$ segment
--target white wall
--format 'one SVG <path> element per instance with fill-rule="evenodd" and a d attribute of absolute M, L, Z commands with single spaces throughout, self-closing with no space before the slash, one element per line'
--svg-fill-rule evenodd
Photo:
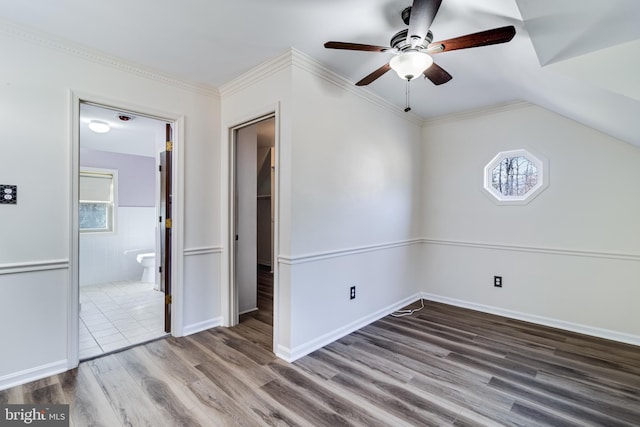
<path fill-rule="evenodd" d="M 144 268 L 136 260 L 137 254 L 155 252 L 155 230 L 157 222 L 156 207 L 117 207 L 117 227 L 115 233 L 81 233 L 79 238 L 80 242 L 79 259 L 80 271 L 79 280 L 80 286 L 83 286 L 130 280 L 140 280 Z"/>
<path fill-rule="evenodd" d="M 518 104 L 508 108 L 498 108 L 475 114 L 429 121 L 423 130 L 423 234 L 426 238 L 422 276 L 422 290 L 432 298 L 629 342 L 640 343 L 640 315 L 637 306 L 640 295 L 640 193 L 640 150 L 541 108 L 527 104 Z M 483 168 L 498 152 L 522 148 L 549 159 L 549 187 L 529 204 L 521 206 L 499 206 L 485 195 L 482 186 Z M 493 287 L 493 275 L 503 275 L 503 289 Z"/>
<path fill-rule="evenodd" d="M 294 359 L 375 319 L 387 314 L 400 304 L 414 298 L 419 286 L 417 255 L 420 248 L 412 243 L 419 236 L 421 221 L 420 155 L 421 151 L 420 126 L 410 116 L 376 98 L 364 98 L 366 91 L 348 82 L 327 79 L 328 75 L 317 69 L 300 66 L 293 69 L 294 118 L 293 125 L 291 216 L 291 252 L 281 254 L 291 275 L 291 343 L 287 353 L 289 358 Z M 349 300 L 349 289 L 356 285 L 356 299 Z"/>
<path fill-rule="evenodd" d="M 7 159 L 0 170 L 0 182 L 18 185 L 18 204 L 14 206 L 0 205 L 0 298 L 12 302 L 0 311 L 0 323 L 12 326 L 3 332 L 0 362 L 0 388 L 68 368 L 75 356 L 68 353 L 71 280 L 71 198 L 72 166 L 71 93 L 86 94 L 112 105 L 184 119 L 184 146 L 177 147 L 187 168 L 183 169 L 182 187 L 176 188 L 176 197 L 184 207 L 180 211 L 184 224 L 180 238 L 186 256 L 179 252 L 176 260 L 184 269 L 184 279 L 179 277 L 179 301 L 188 309 L 184 319 L 178 319 L 178 334 L 219 322 L 220 311 L 219 264 L 220 219 L 218 174 L 219 154 L 219 100 L 214 92 L 183 83 L 71 46 L 64 46 L 8 24 L 0 29 L 0 49 L 3 53 L 3 65 L 0 69 L 0 123 L 3 159 Z M 196 280 L 191 270 L 196 268 L 198 275 Z"/>
<path fill-rule="evenodd" d="M 238 310 L 240 315 L 257 309 L 257 161 L 257 141 L 256 124 L 238 129 L 236 144 L 236 186 L 237 208 L 236 217 L 237 221 L 236 260 L 236 283 L 238 295 Z"/>
<path fill-rule="evenodd" d="M 286 359 L 295 359 L 385 314 L 415 297 L 419 289 L 416 273 L 419 262 L 420 246 L 415 244 L 420 228 L 420 127 L 411 117 L 392 113 L 386 103 L 325 70 L 311 59 L 293 50 L 221 90 L 224 128 L 254 117 L 256 111 L 264 111 L 271 105 L 279 105 L 279 144 L 276 148 L 279 195 L 278 205 L 279 249 L 276 254 L 275 341 L 277 354 Z M 349 288 L 357 285 L 357 298 L 349 301 Z"/>

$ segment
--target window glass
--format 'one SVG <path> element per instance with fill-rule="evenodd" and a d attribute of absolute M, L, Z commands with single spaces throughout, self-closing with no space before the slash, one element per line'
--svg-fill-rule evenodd
<path fill-rule="evenodd" d="M 505 196 L 523 196 L 536 186 L 538 179 L 538 173 L 537 168 L 534 163 L 524 156 L 508 157 L 501 160 L 497 166 L 492 170 L 492 186 L 499 192 Z"/>
<path fill-rule="evenodd" d="M 108 232 L 114 230 L 114 185 L 115 175 L 112 173 L 81 171 L 80 175 L 79 204 L 79 227 L 81 232 Z"/>

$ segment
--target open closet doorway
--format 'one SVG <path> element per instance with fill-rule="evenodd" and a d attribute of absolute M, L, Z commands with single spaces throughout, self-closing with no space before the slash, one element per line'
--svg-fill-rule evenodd
<path fill-rule="evenodd" d="M 170 303 L 171 189 L 171 132 L 171 124 L 161 120 L 105 106 L 81 102 L 79 123 L 78 208 L 78 276 L 80 309 L 79 320 L 79 359 L 84 360 L 164 336 L 170 329 Z"/>
<path fill-rule="evenodd" d="M 234 220 L 235 226 L 234 281 L 238 318 L 239 322 L 258 331 L 263 339 L 260 343 L 269 351 L 273 351 L 274 261 L 275 177 L 275 118 L 271 116 L 256 121 L 234 130 L 235 161 L 234 182 Z"/>

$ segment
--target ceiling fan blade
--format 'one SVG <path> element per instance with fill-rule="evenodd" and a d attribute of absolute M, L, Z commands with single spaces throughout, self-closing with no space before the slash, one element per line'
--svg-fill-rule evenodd
<path fill-rule="evenodd" d="M 435 63 L 433 63 L 430 67 L 426 69 L 423 73 L 433 84 L 438 85 L 444 84 L 452 79 L 452 76 L 445 70 Z"/>
<path fill-rule="evenodd" d="M 442 0 L 414 0 L 411 8 L 409 26 L 406 42 L 411 44 L 414 47 L 422 43 L 430 28 L 440 6 Z"/>
<path fill-rule="evenodd" d="M 444 40 L 435 42 L 429 44 L 428 49 L 435 48 L 442 45 L 442 50 L 434 50 L 433 53 L 484 46 L 509 42 L 514 36 L 516 32 L 514 26 L 507 26 L 493 29 Z"/>
<path fill-rule="evenodd" d="M 383 52 L 393 50 L 392 48 L 388 47 L 379 46 L 363 44 L 342 42 L 333 41 L 329 41 L 324 44 L 324 48 L 336 49 L 349 50 L 362 51 L 379 52 Z"/>
<path fill-rule="evenodd" d="M 363 86 L 367 85 L 371 83 L 383 75 L 388 71 L 391 69 L 390 65 L 387 63 L 373 72 L 368 75 L 356 83 L 356 86 Z"/>

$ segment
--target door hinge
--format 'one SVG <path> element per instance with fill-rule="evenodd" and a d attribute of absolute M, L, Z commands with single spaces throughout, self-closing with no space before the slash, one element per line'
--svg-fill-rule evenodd
<path fill-rule="evenodd" d="M 166 305 L 171 304 L 172 304 L 172 296 L 170 295 L 165 295 L 165 303 Z"/>
<path fill-rule="evenodd" d="M 162 271 L 162 266 L 159 266 L 159 270 L 158 273 L 160 273 L 161 275 Z"/>
<path fill-rule="evenodd" d="M 165 228 L 169 229 L 172 228 L 172 220 L 171 218 L 167 218 L 165 221 Z"/>
<path fill-rule="evenodd" d="M 166 151 L 172 151 L 173 145 L 172 141 L 167 141 L 166 144 Z"/>
<path fill-rule="evenodd" d="M 162 167 L 160 164 L 158 167 L 158 171 L 161 172 L 162 171 Z"/>

